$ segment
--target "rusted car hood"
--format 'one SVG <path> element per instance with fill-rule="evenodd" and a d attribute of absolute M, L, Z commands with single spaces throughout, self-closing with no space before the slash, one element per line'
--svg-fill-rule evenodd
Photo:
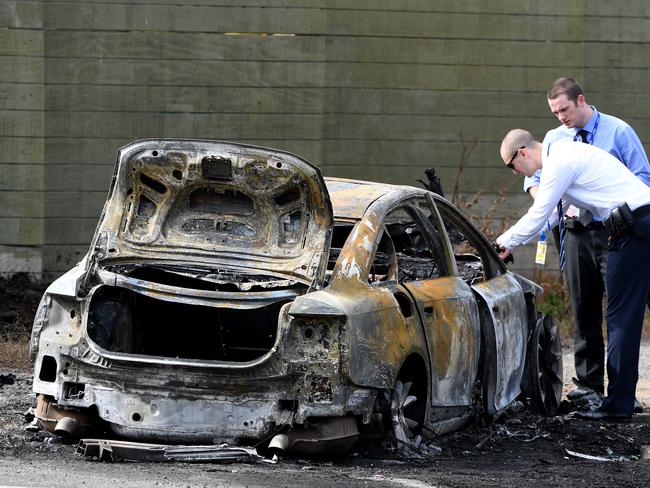
<path fill-rule="evenodd" d="M 123 147 L 119 151 L 110 192 L 94 237 L 91 253 L 94 262 L 100 265 L 143 262 L 190 264 L 195 267 L 210 269 L 226 269 L 288 277 L 304 283 L 323 282 L 333 218 L 329 195 L 318 168 L 298 157 L 288 153 L 239 144 L 213 141 L 156 139 L 136 141 Z"/>

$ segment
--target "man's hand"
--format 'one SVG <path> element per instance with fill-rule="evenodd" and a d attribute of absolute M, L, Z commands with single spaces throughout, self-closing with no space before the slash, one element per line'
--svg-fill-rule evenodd
<path fill-rule="evenodd" d="M 511 250 L 506 248 L 499 242 L 499 238 L 493 243 L 494 247 L 499 256 L 506 264 L 514 261 Z"/>
<path fill-rule="evenodd" d="M 514 261 L 511 250 L 509 249 L 503 249 L 503 251 L 499 252 L 499 257 L 506 263 L 510 262 L 514 262 Z"/>

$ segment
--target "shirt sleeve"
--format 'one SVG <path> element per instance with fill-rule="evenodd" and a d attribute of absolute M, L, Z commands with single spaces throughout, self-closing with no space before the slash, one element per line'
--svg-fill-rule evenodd
<path fill-rule="evenodd" d="M 641 142 L 633 128 L 626 124 L 619 126 L 616 131 L 615 140 L 616 147 L 620 153 L 620 159 L 631 171 L 647 185 L 650 186 L 650 164 Z"/>
<path fill-rule="evenodd" d="M 517 246 L 524 244 L 537 235 L 549 222 L 553 228 L 557 223 L 557 212 L 554 212 L 562 196 L 575 178 L 574 170 L 556 158 L 550 158 L 546 159 L 544 170 L 541 174 L 539 189 L 533 204 L 528 211 L 520 220 L 497 239 L 498 243 L 507 249 L 511 249 Z M 563 202 L 564 208 L 568 208 L 568 202 Z"/>
<path fill-rule="evenodd" d="M 524 192 L 528 192 L 529 189 L 534 186 L 538 186 L 540 181 L 540 172 L 539 170 L 531 177 L 525 177 L 523 187 Z"/>

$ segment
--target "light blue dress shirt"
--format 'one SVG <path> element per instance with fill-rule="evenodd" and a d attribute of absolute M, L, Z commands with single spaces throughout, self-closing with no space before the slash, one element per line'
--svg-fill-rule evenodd
<path fill-rule="evenodd" d="M 592 141 L 594 127 L 599 114 L 595 106 L 591 106 L 593 113 L 587 124 L 583 127 L 588 133 L 588 142 L 608 152 L 628 167 L 630 171 L 643 181 L 646 185 L 650 187 L 650 164 L 640 140 L 631 126 L 622 120 L 600 112 L 600 118 L 595 136 Z M 568 128 L 562 125 L 554 129 L 548 131 L 543 141 L 544 144 L 549 144 L 562 139 L 574 139 L 581 128 Z M 524 181 L 524 191 L 528 191 L 531 186 L 539 185 L 539 171 L 531 177 L 526 177 Z"/>

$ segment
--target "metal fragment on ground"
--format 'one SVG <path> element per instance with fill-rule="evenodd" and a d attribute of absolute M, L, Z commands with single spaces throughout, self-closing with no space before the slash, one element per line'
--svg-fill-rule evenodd
<path fill-rule="evenodd" d="M 572 402 L 577 407 L 582 410 L 591 410 L 600 407 L 603 399 L 603 395 L 595 391 L 591 392 L 577 399 Z"/>
<path fill-rule="evenodd" d="M 23 429 L 27 432 L 37 432 L 41 430 L 41 426 L 38 419 L 35 418 Z"/>
<path fill-rule="evenodd" d="M 148 444 L 144 443 L 102 439 L 81 439 L 75 453 L 90 458 L 95 458 L 100 461 L 118 462 L 123 461 L 138 461 L 161 462 L 177 461 L 184 462 L 212 462 L 219 463 L 242 462 L 275 462 L 266 459 L 258 454 L 255 448 L 235 447 L 224 445 L 204 445 L 206 446 Z"/>
<path fill-rule="evenodd" d="M 607 456 L 599 456 L 581 453 L 569 450 L 565 448 L 565 452 L 571 456 L 589 460 L 597 461 L 602 462 L 624 462 L 634 460 L 636 459 L 636 456 L 613 456 L 610 449 L 610 454 Z"/>

